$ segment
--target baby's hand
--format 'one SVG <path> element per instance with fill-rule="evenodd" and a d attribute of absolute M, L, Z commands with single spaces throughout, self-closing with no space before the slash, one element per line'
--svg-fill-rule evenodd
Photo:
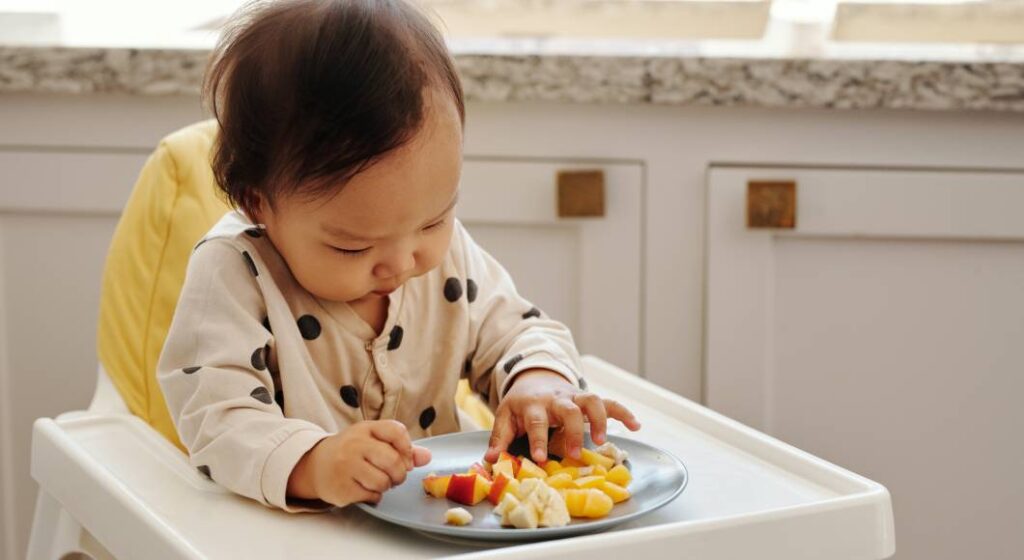
<path fill-rule="evenodd" d="M 430 452 L 425 448 L 412 445 L 406 427 L 395 420 L 361 421 L 338 433 L 324 439 L 306 453 L 293 470 L 288 480 L 288 497 L 318 499 L 339 506 L 344 506 L 358 502 L 378 502 L 384 492 L 404 481 L 409 471 L 430 462 Z"/>
<path fill-rule="evenodd" d="M 519 373 L 497 410 L 488 449 L 484 457 L 487 462 L 495 463 L 498 457 L 519 434 L 528 433 L 532 457 L 535 462 L 544 462 L 547 457 L 549 426 L 561 426 L 564 435 L 565 455 L 580 460 L 580 450 L 583 444 L 584 416 L 589 419 L 593 441 L 598 444 L 604 443 L 608 417 L 617 419 L 633 431 L 640 429 L 640 424 L 626 407 L 610 399 L 603 399 L 594 394 L 578 389 L 557 373 L 543 369 L 535 369 Z"/>

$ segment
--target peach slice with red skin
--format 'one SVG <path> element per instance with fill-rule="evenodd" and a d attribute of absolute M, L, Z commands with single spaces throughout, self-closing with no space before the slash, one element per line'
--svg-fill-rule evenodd
<path fill-rule="evenodd" d="M 449 499 L 464 505 L 474 506 L 486 498 L 491 488 L 491 484 L 489 481 L 475 473 L 471 474 L 452 474 L 445 496 Z"/>
<path fill-rule="evenodd" d="M 510 492 L 517 496 L 519 482 L 517 479 L 508 477 L 505 473 L 498 473 L 491 485 L 487 498 L 492 504 L 497 505 L 501 502 L 505 494 Z"/>
<path fill-rule="evenodd" d="M 436 498 L 445 498 L 447 491 L 452 475 L 446 475 L 442 476 L 431 474 L 422 479 L 422 484 L 425 492 Z"/>
<path fill-rule="evenodd" d="M 499 453 L 498 461 L 495 464 L 495 468 L 500 463 L 507 461 L 511 463 L 512 467 L 512 477 L 517 478 L 521 464 L 520 458 L 512 455 L 505 451 Z"/>

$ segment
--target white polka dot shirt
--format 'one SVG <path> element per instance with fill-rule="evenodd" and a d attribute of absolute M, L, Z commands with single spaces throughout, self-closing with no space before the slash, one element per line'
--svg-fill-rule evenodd
<path fill-rule="evenodd" d="M 379 336 L 348 304 L 317 299 L 298 284 L 268 238 L 241 213 L 227 213 L 197 245 L 189 263 L 186 278 L 158 366 L 158 378 L 178 432 L 195 468 L 234 492 L 289 511 L 320 509 L 323 505 L 285 498 L 288 477 L 298 460 L 321 439 L 361 420 L 396 419 L 408 427 L 412 439 L 458 431 L 459 424 L 454 397 L 458 380 L 464 377 L 494 410 L 511 379 L 521 371 L 537 367 L 557 371 L 578 387 L 579 357 L 568 328 L 544 314 L 517 293 L 511 279 L 501 265 L 475 243 L 460 223 L 456 222 L 449 251 L 440 267 L 409 281 L 390 295 L 387 321 Z"/>

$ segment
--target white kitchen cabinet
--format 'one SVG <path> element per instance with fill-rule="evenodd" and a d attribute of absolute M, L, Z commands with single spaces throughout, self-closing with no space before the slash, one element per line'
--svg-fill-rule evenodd
<path fill-rule="evenodd" d="M 1024 173 L 975 171 L 713 167 L 708 175 L 706 402 L 713 409 L 887 485 L 893 496 L 900 560 L 935 560 L 971 558 L 1019 558 L 1024 546 L 1024 449 L 1019 432 L 1024 423 L 1024 264 Z M 791 229 L 756 229 L 746 225 L 748 182 L 793 182 L 796 186 L 796 226 Z"/>
<path fill-rule="evenodd" d="M 476 241 L 508 269 L 519 291 L 548 315 L 568 325 L 581 352 L 601 355 L 603 359 L 631 371 L 640 370 L 642 340 L 641 305 L 641 224 L 643 177 L 641 167 L 635 163 L 505 160 L 473 157 L 464 164 L 458 215 Z M 599 171 L 604 177 L 604 216 L 560 219 L 557 209 L 557 174 L 565 171 Z"/>

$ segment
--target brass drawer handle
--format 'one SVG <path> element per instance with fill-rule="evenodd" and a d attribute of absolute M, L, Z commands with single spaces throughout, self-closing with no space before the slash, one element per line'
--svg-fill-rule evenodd
<path fill-rule="evenodd" d="M 747 227 L 753 229 L 769 228 L 782 229 L 794 229 L 796 224 L 796 181 L 749 181 L 747 187 Z"/>
<path fill-rule="evenodd" d="M 604 175 L 603 170 L 564 170 L 557 173 L 558 198 L 558 216 L 562 218 L 571 217 L 601 217 L 605 216 Z"/>

